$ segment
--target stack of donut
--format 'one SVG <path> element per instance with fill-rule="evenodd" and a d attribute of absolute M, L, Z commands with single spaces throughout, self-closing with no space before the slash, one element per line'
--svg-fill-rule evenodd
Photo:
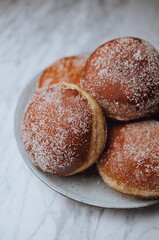
<path fill-rule="evenodd" d="M 98 47 L 88 58 L 84 56 L 77 56 L 67 57 L 60 59 L 44 70 L 38 82 L 37 89 L 27 107 L 23 118 L 21 134 L 25 149 L 34 165 L 40 168 L 42 171 L 61 176 L 73 175 L 86 169 L 96 162 L 98 171 L 104 182 L 110 187 L 124 194 L 136 197 L 150 199 L 155 198 L 159 198 L 159 123 L 157 115 L 159 111 L 159 52 L 148 42 L 139 38 L 129 37 L 124 37 L 112 40 Z"/>

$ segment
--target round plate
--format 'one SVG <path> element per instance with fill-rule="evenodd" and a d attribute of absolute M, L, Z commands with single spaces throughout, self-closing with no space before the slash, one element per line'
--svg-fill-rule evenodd
<path fill-rule="evenodd" d="M 26 87 L 19 98 L 15 114 L 15 134 L 19 150 L 24 159 L 26 163 L 35 175 L 43 182 L 52 189 L 65 196 L 74 200 L 87 204 L 94 206 L 106 208 L 123 209 L 137 208 L 149 206 L 154 204 L 159 203 L 159 200 L 142 200 L 129 197 L 121 194 L 105 185 L 100 177 L 96 172 L 95 167 L 91 168 L 84 172 L 73 176 L 62 177 L 51 175 L 52 174 L 42 172 L 39 168 L 35 167 L 32 163 L 23 146 L 21 139 L 21 125 L 25 109 L 28 102 L 31 97 L 36 89 L 37 82 L 39 78 L 40 74 L 35 77 L 32 80 Z"/>

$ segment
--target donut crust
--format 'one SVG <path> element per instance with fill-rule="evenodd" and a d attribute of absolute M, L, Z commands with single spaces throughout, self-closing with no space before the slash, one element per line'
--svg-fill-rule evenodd
<path fill-rule="evenodd" d="M 81 77 L 85 64 L 87 57 L 83 56 L 71 56 L 69 57 L 65 57 L 58 60 L 44 70 L 41 75 L 38 82 L 37 87 L 38 88 L 46 87 L 47 86 L 51 86 L 51 85 L 60 83 L 65 82 L 71 83 L 80 86 L 80 81 Z"/>
<path fill-rule="evenodd" d="M 157 112 L 159 108 L 159 52 L 148 42 L 139 38 L 129 37 L 123 37 L 109 41 L 97 48 L 89 57 L 84 68 L 81 80 L 81 87 L 92 95 L 98 102 L 103 109 L 107 117 L 122 121 L 127 121 L 146 117 Z"/>
<path fill-rule="evenodd" d="M 48 172 L 53 174 L 62 176 L 71 175 L 84 170 L 93 164 L 98 159 L 104 148 L 106 139 L 106 123 L 101 109 L 97 102 L 87 93 L 75 85 L 66 83 L 59 84 L 37 90 L 26 109 L 22 125 L 22 130 L 21 135 L 24 146 L 33 163 L 45 172 Z"/>
<path fill-rule="evenodd" d="M 158 142 L 159 138 L 159 121 L 150 120 L 149 121 L 145 121 L 133 123 L 122 124 L 111 128 L 108 134 L 108 138 L 106 150 L 104 154 L 100 160 L 97 165 L 99 173 L 106 184 L 112 188 L 122 193 L 132 196 L 140 198 L 148 199 L 159 198 L 159 146 Z"/>

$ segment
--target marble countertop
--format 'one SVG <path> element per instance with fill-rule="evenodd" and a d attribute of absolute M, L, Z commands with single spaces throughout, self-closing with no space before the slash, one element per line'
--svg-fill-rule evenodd
<path fill-rule="evenodd" d="M 57 239 L 64 240 L 72 240 L 76 239 L 91 240 L 125 240 L 159 240 L 159 206 L 152 207 L 138 210 L 111 210 L 96 208 L 75 202 L 62 196 L 48 188 L 35 177 L 25 164 L 18 151 L 14 136 L 13 122 L 15 109 L 18 98 L 22 90 L 34 75 L 44 68 L 56 59 L 66 55 L 90 52 L 102 43 L 110 39 L 121 36 L 139 36 L 149 41 L 159 49 L 159 0 L 137 0 L 83 0 L 79 1 L 75 0 L 44 0 L 0 0 L 0 155 L 0 230 L 0 240 L 40 240 L 44 239 L 51 240 Z"/>

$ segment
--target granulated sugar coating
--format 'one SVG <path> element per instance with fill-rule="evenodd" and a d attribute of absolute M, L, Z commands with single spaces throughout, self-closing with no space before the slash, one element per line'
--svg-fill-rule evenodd
<path fill-rule="evenodd" d="M 107 179 L 109 183 L 113 186 L 113 182 L 118 186 L 117 190 L 124 191 L 132 187 L 135 195 L 135 190 L 142 189 L 140 190 L 154 191 L 158 191 L 158 198 L 159 196 L 159 122 L 151 120 L 149 121 L 143 121 L 135 123 L 124 124 L 112 127 L 109 133 L 109 140 L 106 151 L 104 155 L 100 161 L 98 166 L 103 178 Z"/>
<path fill-rule="evenodd" d="M 62 82 L 66 82 L 78 85 L 79 87 L 80 85 L 80 81 L 83 70 L 84 67 L 87 59 L 87 57 L 83 56 L 71 56 L 69 57 L 65 57 L 55 62 L 50 66 L 44 70 L 39 80 L 38 84 L 38 88 L 49 86 L 50 86 L 53 84 L 61 83 Z"/>
<path fill-rule="evenodd" d="M 97 48 L 87 60 L 81 82 L 81 86 L 87 91 L 94 96 L 99 103 L 103 108 L 107 116 L 113 118 L 120 120 L 130 120 L 148 116 L 156 112 L 159 108 L 159 54 L 151 44 L 141 39 L 130 37 L 124 37 L 110 41 Z"/>
<path fill-rule="evenodd" d="M 22 125 L 22 139 L 26 150 L 34 164 L 39 167 L 45 172 L 48 172 L 60 175 L 66 175 L 73 171 L 82 165 L 86 160 L 90 142 L 91 132 L 92 114 L 87 101 L 77 89 L 70 89 L 62 85 L 53 85 L 53 86 L 36 91 L 34 95 L 26 109 Z"/>

